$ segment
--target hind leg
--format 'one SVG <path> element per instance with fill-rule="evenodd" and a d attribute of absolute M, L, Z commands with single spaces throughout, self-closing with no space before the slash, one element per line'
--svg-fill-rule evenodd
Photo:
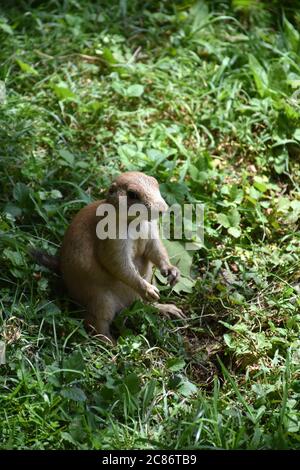
<path fill-rule="evenodd" d="M 186 317 L 185 316 L 181 309 L 172 304 L 165 304 L 155 303 L 154 305 L 159 311 L 161 313 L 167 316 L 171 316 L 170 315 L 174 316 L 178 318 L 184 319 Z"/>
<path fill-rule="evenodd" d="M 110 330 L 110 326 L 115 316 L 116 312 L 116 308 L 113 301 L 106 295 L 102 296 L 98 294 L 90 299 L 89 303 L 87 307 L 87 313 L 85 319 L 85 324 L 88 330 L 99 337 L 103 341 L 110 344 L 115 344 L 116 342 L 111 334 Z"/>
<path fill-rule="evenodd" d="M 101 320 L 98 318 L 88 313 L 85 319 L 85 325 L 87 330 L 98 337 L 103 341 L 107 343 L 112 345 L 116 344 L 116 342 L 110 332 L 110 322 L 106 320 Z"/>

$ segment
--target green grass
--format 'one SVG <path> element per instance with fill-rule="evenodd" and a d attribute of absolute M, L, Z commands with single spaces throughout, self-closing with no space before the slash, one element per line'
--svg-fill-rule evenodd
<path fill-rule="evenodd" d="M 298 2 L 286 2 L 285 13 L 276 0 L 260 7 L 255 1 L 209 2 L 75 1 L 61 2 L 3 2 L 0 11 L 0 152 L 1 344 L 6 344 L 6 364 L 0 365 L 0 436 L 2 449 L 158 449 L 300 449 L 300 362 L 299 349 L 300 311 L 300 241 L 299 230 L 300 200 L 300 93 L 300 11 Z M 28 255 L 29 244 L 54 253 L 73 214 L 88 201 L 100 197 L 116 173 L 134 169 L 157 177 L 167 202 L 205 202 L 205 245 L 190 256 L 179 255 L 185 277 L 178 293 L 162 288 L 161 297 L 184 308 L 187 321 L 161 318 L 152 307 L 137 304 L 116 319 L 114 328 L 121 333 L 116 348 L 109 348 L 85 333 L 78 308 L 57 292 L 55 275 L 33 264 Z"/>

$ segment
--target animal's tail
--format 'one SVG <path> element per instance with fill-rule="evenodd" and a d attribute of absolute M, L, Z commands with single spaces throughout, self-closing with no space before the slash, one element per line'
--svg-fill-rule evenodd
<path fill-rule="evenodd" d="M 60 266 L 59 257 L 54 255 L 50 255 L 44 251 L 33 248 L 29 248 L 29 254 L 34 261 L 39 265 L 43 266 L 54 272 L 58 274 L 61 274 Z"/>

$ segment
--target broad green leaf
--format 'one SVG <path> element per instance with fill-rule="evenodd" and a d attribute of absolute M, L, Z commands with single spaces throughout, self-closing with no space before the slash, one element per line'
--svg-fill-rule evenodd
<path fill-rule="evenodd" d="M 76 386 L 72 386 L 64 388 L 61 391 L 61 395 L 65 398 L 78 402 L 82 402 L 86 401 L 87 398 L 86 395 L 83 390 Z"/>
<path fill-rule="evenodd" d="M 179 386 L 178 389 L 179 393 L 186 397 L 188 397 L 197 393 L 198 391 L 198 390 L 197 386 L 188 380 L 187 379 L 183 381 L 182 381 Z"/>
<path fill-rule="evenodd" d="M 178 241 L 172 241 L 164 239 L 163 242 L 168 252 L 171 263 L 179 268 L 182 275 L 189 277 L 190 275 L 190 271 L 192 263 L 193 256 L 193 252 L 186 251 L 183 243 Z"/>
<path fill-rule="evenodd" d="M 126 91 L 126 95 L 129 97 L 140 97 L 144 92 L 144 88 L 142 85 L 136 84 L 128 87 Z"/>
<path fill-rule="evenodd" d="M 223 336 L 225 344 L 230 348 L 233 349 L 235 349 L 235 347 L 233 339 L 231 335 L 227 333 L 226 332 Z"/>
<path fill-rule="evenodd" d="M 293 137 L 298 141 L 300 141 L 300 128 L 297 128 L 294 132 Z M 299 85 L 300 87 L 300 82 Z"/>
<path fill-rule="evenodd" d="M 205 172 L 206 174 L 207 170 L 209 170 L 213 168 L 213 166 L 212 164 L 213 160 L 210 153 L 209 152 L 205 150 L 199 155 L 198 156 L 196 160 L 194 160 L 194 163 L 197 169 L 201 172 Z"/>
<path fill-rule="evenodd" d="M 172 205 L 177 203 L 180 204 L 184 203 L 185 200 L 189 192 L 187 186 L 185 185 L 187 184 L 174 182 L 170 183 L 166 182 L 168 183 L 162 183 L 160 186 L 160 190 L 163 196 L 166 200 L 169 205 Z"/>
<path fill-rule="evenodd" d="M 13 191 L 13 196 L 16 201 L 22 206 L 25 206 L 28 200 L 29 196 L 29 188 L 23 183 L 19 182 L 15 184 Z"/>
<path fill-rule="evenodd" d="M 197 167 L 192 164 L 190 164 L 189 167 L 188 172 L 190 176 L 193 181 L 198 182 L 199 178 L 199 173 L 200 173 Z"/>
<path fill-rule="evenodd" d="M 148 158 L 153 161 L 153 162 L 155 165 L 154 169 L 155 168 L 168 158 L 168 154 L 167 152 L 163 152 L 159 150 L 155 149 L 148 149 L 146 153 Z"/>
<path fill-rule="evenodd" d="M 235 332 L 242 333 L 246 333 L 248 329 L 247 325 L 245 323 L 233 325 L 221 320 L 218 322 L 220 323 L 230 330 Z"/>
<path fill-rule="evenodd" d="M 4 206 L 4 213 L 10 214 L 13 218 L 21 216 L 23 212 L 21 208 L 17 205 L 9 202 Z"/>
<path fill-rule="evenodd" d="M 108 65 L 113 66 L 117 64 L 118 62 L 114 56 L 112 52 L 109 48 L 105 47 L 104 49 L 103 47 L 102 56 L 104 60 L 105 60 Z"/>
<path fill-rule="evenodd" d="M 16 59 L 16 61 L 19 66 L 23 72 L 34 75 L 38 75 L 38 72 L 30 65 L 24 62 L 19 59 Z"/>
<path fill-rule="evenodd" d="M 255 186 L 251 186 L 249 189 L 249 194 L 250 198 L 254 200 L 258 200 L 261 196 L 260 192 L 253 187 Z"/>
<path fill-rule="evenodd" d="M 194 251 L 186 250 L 184 243 L 177 241 L 171 241 L 163 238 L 163 242 L 168 252 L 170 260 L 173 265 L 177 266 L 180 271 L 181 275 L 179 281 L 172 289 L 174 292 L 178 293 L 182 292 L 191 293 L 195 284 L 195 280 L 191 278 L 190 273 L 192 264 L 193 256 Z M 164 282 L 165 278 L 163 278 L 159 272 L 156 275 L 160 281 Z"/>
<path fill-rule="evenodd" d="M 123 96 L 127 95 L 126 94 L 126 88 L 124 86 L 123 82 L 119 81 L 114 81 L 111 86 L 115 92 L 116 91 L 119 94 Z"/>
<path fill-rule="evenodd" d="M 238 226 L 240 222 L 241 217 L 239 212 L 236 208 L 232 208 L 228 213 L 227 216 L 231 227 L 238 227 Z"/>
<path fill-rule="evenodd" d="M 299 44 L 299 33 L 292 24 L 288 21 L 286 17 L 284 17 L 283 22 L 284 33 L 287 44 L 290 49 L 295 52 L 298 52 Z"/>
<path fill-rule="evenodd" d="M 231 224 L 226 214 L 222 213 L 218 213 L 217 216 L 217 222 L 222 226 L 225 228 L 229 228 Z"/>
<path fill-rule="evenodd" d="M 69 165 L 67 166 L 73 166 L 74 164 L 74 156 L 70 151 L 63 149 L 61 150 L 59 150 L 59 154 L 62 159 Z"/>
<path fill-rule="evenodd" d="M 290 208 L 291 202 L 289 198 L 287 197 L 283 197 L 283 196 L 278 199 L 278 210 L 282 212 L 288 212 L 289 208 Z"/>
<path fill-rule="evenodd" d="M 231 200 L 233 200 L 236 204 L 240 204 L 242 201 L 244 196 L 244 192 L 243 189 L 237 187 L 239 186 L 235 185 L 232 185 L 232 186 L 229 193 Z"/>
<path fill-rule="evenodd" d="M 51 190 L 50 194 L 51 198 L 55 199 L 59 199 L 62 198 L 62 193 L 58 190 L 54 189 L 52 190 Z"/>
<path fill-rule="evenodd" d="M 128 389 L 131 394 L 135 394 L 139 392 L 141 388 L 140 381 L 139 377 L 134 373 L 130 373 L 132 374 L 127 375 L 124 380 L 124 384 L 126 385 Z"/>
<path fill-rule="evenodd" d="M 240 292 L 234 291 L 233 293 L 229 295 L 229 298 L 232 304 L 237 305 L 243 305 L 245 301 L 245 300 L 244 296 L 239 293 Z"/>
<path fill-rule="evenodd" d="M 287 171 L 289 162 L 289 156 L 288 152 L 286 148 L 284 148 L 280 151 L 282 152 L 276 156 L 274 164 L 274 168 L 277 174 L 281 174 L 285 171 Z"/>
<path fill-rule="evenodd" d="M 268 186 L 266 182 L 260 177 L 258 177 L 258 176 L 254 178 L 254 187 L 259 191 L 263 193 L 267 191 L 268 190 Z"/>
<path fill-rule="evenodd" d="M 178 294 L 183 292 L 187 293 L 191 293 L 192 292 L 195 285 L 196 281 L 190 278 L 191 277 L 186 277 L 181 275 L 181 276 L 178 283 L 174 286 L 172 290 Z"/>
<path fill-rule="evenodd" d="M 291 202 L 291 206 L 293 210 L 300 211 L 300 200 L 292 200 Z"/>
<path fill-rule="evenodd" d="M 78 442 L 72 437 L 70 433 L 66 432 L 62 432 L 60 435 L 63 440 L 68 442 L 72 444 L 76 447 L 78 444 Z"/>
<path fill-rule="evenodd" d="M 52 85 L 52 87 L 56 95 L 59 99 L 59 100 L 70 99 L 74 100 L 76 99 L 76 95 L 68 86 L 65 82 L 60 82 L 57 84 Z"/>
<path fill-rule="evenodd" d="M 85 368 L 85 362 L 82 353 L 78 350 L 74 350 L 70 355 L 66 356 L 65 357 L 63 361 L 63 368 L 65 369 L 69 369 L 69 371 L 65 373 L 65 378 L 74 378 L 78 379 L 80 375 L 80 374 L 76 373 L 79 371 L 83 371 Z"/>
<path fill-rule="evenodd" d="M 8 23 L 7 23 L 6 19 L 0 18 L 0 30 L 1 30 L 6 33 L 10 35 L 13 35 L 14 33 L 12 29 Z"/>
<path fill-rule="evenodd" d="M 4 249 L 2 254 L 3 254 L 4 259 L 6 259 L 10 260 L 13 265 L 16 266 L 21 266 L 25 263 L 24 262 L 22 255 L 19 252 L 11 250 L 7 248 L 5 249 Z"/>
<path fill-rule="evenodd" d="M 177 357 L 168 359 L 166 364 L 168 369 L 174 372 L 176 372 L 184 368 L 185 366 L 185 362 L 183 358 L 175 358 Z"/>
<path fill-rule="evenodd" d="M 31 198 L 31 190 L 23 183 L 19 182 L 15 184 L 13 191 L 13 195 L 14 199 L 17 203 L 16 205 L 22 209 L 28 210 L 32 210 L 34 206 L 33 202 Z"/>
<path fill-rule="evenodd" d="M 228 229 L 228 233 L 234 237 L 235 238 L 239 238 L 241 235 L 241 229 L 237 227 L 229 227 Z"/>
<path fill-rule="evenodd" d="M 258 61 L 255 56 L 254 56 L 250 54 L 249 57 L 249 66 L 253 76 L 256 86 L 258 92 L 261 97 L 265 97 L 267 93 L 268 89 L 268 80 L 266 71 Z"/>
<path fill-rule="evenodd" d="M 294 380 L 292 384 L 292 388 L 296 393 L 300 394 L 300 380 Z"/>
<path fill-rule="evenodd" d="M 131 171 L 135 171 L 138 169 L 142 170 L 149 161 L 146 155 L 138 149 L 136 145 L 132 144 L 125 144 L 118 147 L 118 154 L 123 165 L 126 170 Z"/>
<path fill-rule="evenodd" d="M 286 68 L 283 63 L 275 62 L 268 65 L 268 83 L 269 93 L 272 97 L 275 102 L 281 107 L 281 98 L 283 94 L 289 94 L 289 86 L 287 80 Z"/>
<path fill-rule="evenodd" d="M 194 4 L 191 8 L 190 12 L 190 16 L 193 20 L 192 27 L 192 33 L 193 33 L 197 32 L 200 27 L 206 22 L 209 15 L 209 11 L 208 6 L 205 2 L 202 1 L 198 1 L 194 3 Z"/>

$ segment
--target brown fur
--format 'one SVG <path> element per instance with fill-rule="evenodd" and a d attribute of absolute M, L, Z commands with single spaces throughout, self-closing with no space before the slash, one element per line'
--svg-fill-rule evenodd
<path fill-rule="evenodd" d="M 158 288 L 151 284 L 152 270 L 153 265 L 157 266 L 163 275 L 167 276 L 171 285 L 175 284 L 179 277 L 179 270 L 170 264 L 167 253 L 159 237 L 152 239 L 125 240 L 115 239 L 100 240 L 96 234 L 96 225 L 100 219 L 96 214 L 96 210 L 99 205 L 107 202 L 117 205 L 120 196 L 127 195 L 128 191 L 133 191 L 138 197 L 140 202 L 150 209 L 154 207 L 162 212 L 168 208 L 160 194 L 158 184 L 155 179 L 138 172 L 127 172 L 118 177 L 112 185 L 105 200 L 94 202 L 85 207 L 76 215 L 65 234 L 60 254 L 60 267 L 66 285 L 71 296 L 77 301 L 86 307 L 87 313 L 85 320 L 87 326 L 107 340 L 113 341 L 110 332 L 110 325 L 116 313 L 128 306 L 135 300 L 141 298 L 148 301 L 158 300 L 159 296 Z M 164 313 L 169 312 L 180 317 L 181 311 L 172 305 L 156 305 Z M 156 231 L 157 222 L 144 222 L 152 223 Z"/>

